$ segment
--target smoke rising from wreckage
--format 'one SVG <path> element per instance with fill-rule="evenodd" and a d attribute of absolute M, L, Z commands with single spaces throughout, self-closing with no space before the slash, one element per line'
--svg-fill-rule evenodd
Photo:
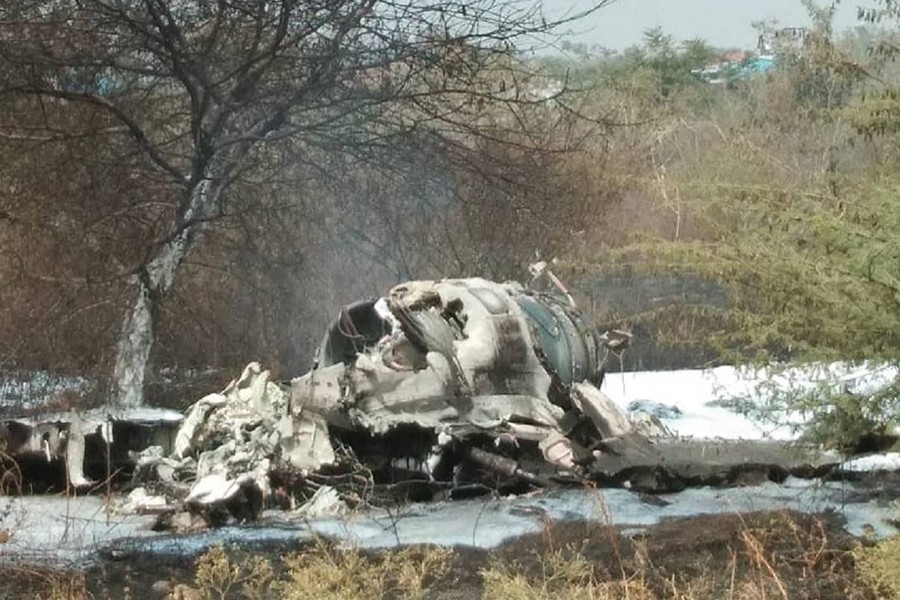
<path fill-rule="evenodd" d="M 182 415 L 163 410 L 97 411 L 4 421 L 0 435 L 9 455 L 41 461 L 64 461 L 69 484 L 82 488 L 92 484 L 86 473 L 97 473 L 110 452 L 113 467 L 132 467 L 135 479 L 166 497 L 166 503 L 142 490 L 132 495 L 131 509 L 160 511 L 179 501 L 215 522 L 232 516 L 253 517 L 266 503 L 294 507 L 328 484 L 338 490 L 343 501 L 356 504 L 379 501 L 379 494 L 416 499 L 462 496 L 494 489 L 511 490 L 582 480 L 592 462 L 612 440 L 641 439 L 633 422 L 600 391 L 607 354 L 620 352 L 629 342 L 629 334 L 616 331 L 600 335 L 578 310 L 565 288 L 543 264 L 533 266 L 534 283 L 530 287 L 475 278 L 409 282 L 396 286 L 385 297 L 346 306 L 327 331 L 310 372 L 291 381 L 289 389 L 270 380 L 269 372 L 252 362 L 223 392 L 204 396 Z M 645 417 L 640 423 L 651 434 L 663 434 L 662 427 Z"/>

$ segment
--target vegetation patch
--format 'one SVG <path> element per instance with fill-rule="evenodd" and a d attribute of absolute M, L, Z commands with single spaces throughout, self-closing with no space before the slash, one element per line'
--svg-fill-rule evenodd
<path fill-rule="evenodd" d="M 743 515 L 705 516 L 670 521 L 627 535 L 615 528 L 586 523 L 548 523 L 544 531 L 511 542 L 492 551 L 469 548 L 418 547 L 374 552 L 340 548 L 321 540 L 302 550 L 215 547 L 193 561 L 174 561 L 161 557 L 107 562 L 82 574 L 4 568 L 0 598 L 104 599 L 165 598 L 182 600 L 265 599 L 360 599 L 389 598 L 399 600 L 551 599 L 734 600 L 872 600 L 898 597 L 897 539 L 878 542 L 855 539 L 846 533 L 839 515 L 829 514 L 814 516 L 785 512 L 769 512 Z"/>

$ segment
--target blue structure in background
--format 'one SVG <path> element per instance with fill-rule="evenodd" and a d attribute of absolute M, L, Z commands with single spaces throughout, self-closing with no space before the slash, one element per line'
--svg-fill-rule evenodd
<path fill-rule="evenodd" d="M 775 57 L 771 55 L 764 55 L 750 59 L 742 64 L 739 71 L 739 78 L 745 79 L 757 74 L 765 74 L 775 69 L 776 66 Z"/>
<path fill-rule="evenodd" d="M 778 64 L 775 56 L 767 54 L 747 58 L 739 62 L 735 61 L 709 65 L 705 68 L 692 71 L 694 75 L 712 85 L 729 85 L 741 81 L 746 81 L 756 76 L 765 75 L 777 69 Z"/>

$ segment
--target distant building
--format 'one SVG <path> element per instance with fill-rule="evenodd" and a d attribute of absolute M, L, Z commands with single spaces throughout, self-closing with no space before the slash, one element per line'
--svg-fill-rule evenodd
<path fill-rule="evenodd" d="M 806 27 L 787 27 L 779 29 L 765 32 L 759 36 L 758 47 L 758 52 L 762 55 L 769 55 L 781 52 L 801 52 L 805 46 L 811 32 Z"/>
<path fill-rule="evenodd" d="M 726 85 L 739 80 L 745 80 L 757 75 L 767 73 L 775 68 L 775 57 L 770 54 L 759 55 L 753 52 L 741 50 L 734 50 L 718 56 L 702 68 L 692 70 L 693 75 L 712 85 Z"/>
<path fill-rule="evenodd" d="M 719 58 L 718 62 L 722 63 L 735 64 L 743 62 L 751 57 L 751 53 L 745 50 L 733 50 L 723 55 Z"/>

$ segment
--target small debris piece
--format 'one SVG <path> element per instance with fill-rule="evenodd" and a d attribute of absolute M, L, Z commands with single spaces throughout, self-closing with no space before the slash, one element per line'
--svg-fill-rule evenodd
<path fill-rule="evenodd" d="M 145 487 L 139 487 L 132 490 L 121 505 L 113 508 L 115 511 L 126 514 L 158 514 L 170 509 L 171 505 L 164 495 L 149 495 Z"/>
<path fill-rule="evenodd" d="M 340 496 L 337 490 L 330 486 L 325 485 L 319 488 L 310 499 L 295 510 L 293 514 L 307 518 L 337 517 L 346 514 L 349 510 L 347 505 Z"/>

